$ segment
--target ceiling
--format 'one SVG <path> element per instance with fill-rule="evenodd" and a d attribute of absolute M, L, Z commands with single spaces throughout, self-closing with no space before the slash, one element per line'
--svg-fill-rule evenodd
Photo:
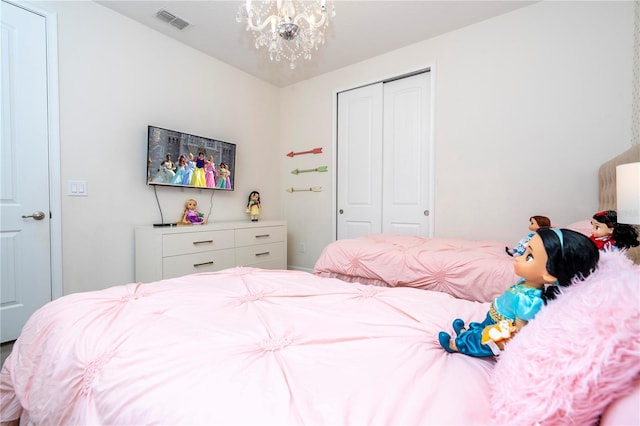
<path fill-rule="evenodd" d="M 232 66 L 278 87 L 284 87 L 364 60 L 407 45 L 427 39 L 530 5 L 536 1 L 510 0 L 486 1 L 474 0 L 470 1 L 452 0 L 441 1 L 421 0 L 406 1 L 394 0 L 379 1 L 363 0 L 334 0 L 336 13 L 325 35 L 326 43 L 317 50 L 310 61 L 299 60 L 295 69 L 291 70 L 287 61 L 275 62 L 270 61 L 266 49 L 255 49 L 253 36 L 246 31 L 244 25 L 236 22 L 236 13 L 244 1 L 206 1 L 109 0 L 96 2 Z M 184 30 L 180 30 L 155 16 L 161 8 L 190 23 Z"/>

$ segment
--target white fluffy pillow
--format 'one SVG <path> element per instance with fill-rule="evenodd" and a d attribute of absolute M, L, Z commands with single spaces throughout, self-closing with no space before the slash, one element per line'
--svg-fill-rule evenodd
<path fill-rule="evenodd" d="M 594 424 L 612 401 L 631 392 L 640 373 L 640 268 L 619 252 L 602 253 L 598 269 L 584 281 L 568 287 L 557 299 L 550 302 L 507 346 L 497 363 L 491 379 L 493 416 L 496 424 L 523 425 L 559 425 Z"/>

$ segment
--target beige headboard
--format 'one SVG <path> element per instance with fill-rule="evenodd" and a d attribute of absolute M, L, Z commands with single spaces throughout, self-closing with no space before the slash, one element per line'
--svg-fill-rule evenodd
<path fill-rule="evenodd" d="M 640 145 L 635 145 L 626 151 L 601 165 L 598 176 L 599 186 L 599 210 L 617 210 L 616 197 L 616 166 L 622 164 L 640 162 Z M 636 263 L 640 264 L 640 246 L 629 250 L 628 255 Z"/>

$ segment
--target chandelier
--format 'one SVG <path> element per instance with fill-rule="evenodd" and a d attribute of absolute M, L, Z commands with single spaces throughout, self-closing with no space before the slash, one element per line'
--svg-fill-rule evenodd
<path fill-rule="evenodd" d="M 256 48 L 268 47 L 270 60 L 279 61 L 283 58 L 288 61 L 291 69 L 295 69 L 297 60 L 302 57 L 307 60 L 311 59 L 312 50 L 317 50 L 319 45 L 324 44 L 324 31 L 329 23 L 329 16 L 334 17 L 335 11 L 331 0 L 316 0 L 312 1 L 294 0 L 246 0 L 244 4 L 240 6 L 236 18 L 239 23 L 246 22 L 246 29 L 254 34 Z"/>

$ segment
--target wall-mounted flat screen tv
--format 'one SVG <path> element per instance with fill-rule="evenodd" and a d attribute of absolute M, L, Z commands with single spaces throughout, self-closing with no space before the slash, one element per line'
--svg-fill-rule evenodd
<path fill-rule="evenodd" d="M 233 190 L 234 186 L 236 148 L 235 144 L 219 140 L 153 126 L 148 126 L 147 184 L 176 187 L 184 187 L 208 189 Z"/>

